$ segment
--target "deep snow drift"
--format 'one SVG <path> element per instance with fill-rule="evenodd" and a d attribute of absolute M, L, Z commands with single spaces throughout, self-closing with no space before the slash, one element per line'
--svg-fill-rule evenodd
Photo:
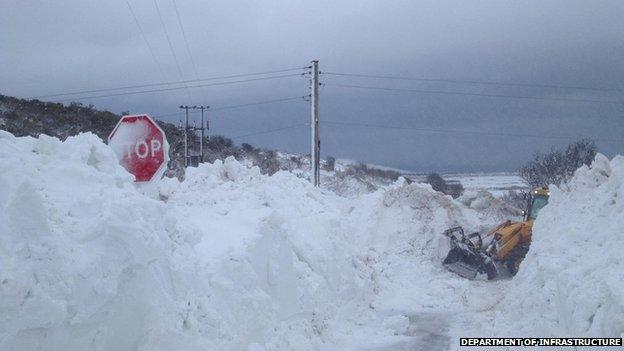
<path fill-rule="evenodd" d="M 554 335 L 610 337 L 624 337 L 624 157 L 616 156 L 610 161 L 599 153 L 590 168 L 584 166 L 577 170 L 573 179 L 560 189 L 552 188 L 548 207 L 544 208 L 534 226 L 532 246 L 518 274 L 511 283 L 510 292 L 505 300 L 501 302 L 502 307 L 496 318 L 497 331 L 508 334 L 534 336 Z"/>
<path fill-rule="evenodd" d="M 560 257 L 568 271 L 537 295 L 534 286 L 558 268 L 551 251 L 573 245 L 598 247 L 599 241 L 584 245 L 584 240 L 613 235 L 622 216 L 622 158 L 611 161 L 610 175 L 601 185 L 573 184 L 570 191 L 553 191 L 553 206 L 543 210 L 545 221 L 536 225 L 536 248 L 523 265 L 522 275 L 512 282 L 467 281 L 447 272 L 439 263 L 446 246 L 440 232 L 459 223 L 471 230 L 485 229 L 510 215 L 496 204 L 468 206 L 432 190 L 428 185 L 397 183 L 374 192 L 348 198 L 312 186 L 305 180 L 284 171 L 269 177 L 230 158 L 189 170 L 185 182 L 167 178 L 151 187 L 135 187 L 130 176 L 119 166 L 111 149 L 92 134 L 82 134 L 62 142 L 51 137 L 17 138 L 0 130 L 0 350 L 44 349 L 49 350 L 408 350 L 452 348 L 468 326 L 479 332 L 491 332 L 492 319 L 502 322 L 519 308 L 533 308 L 524 300 L 499 307 L 511 283 L 535 297 L 535 314 L 546 324 L 563 317 L 545 307 L 548 293 L 561 286 L 564 292 L 579 286 L 576 296 L 553 295 L 565 304 L 591 298 L 611 311 L 622 306 L 621 270 L 606 270 L 595 278 L 606 283 L 598 295 L 581 288 L 590 285 L 574 276 L 608 263 L 613 264 L 618 245 L 595 261 L 585 261 L 576 256 L 586 252 L 580 246 Z M 563 206 L 579 206 L 586 221 L 562 224 L 553 217 L 572 209 Z M 603 223 L 606 231 L 579 234 L 567 241 L 554 239 L 572 230 L 583 231 Z M 594 323 L 617 323 L 617 314 L 595 314 Z M 562 227 L 556 237 L 541 234 Z M 566 205 L 565 196 L 571 196 L 576 205 Z M 614 208 L 601 208 L 613 200 Z M 473 205 L 479 196 L 467 200 Z"/>

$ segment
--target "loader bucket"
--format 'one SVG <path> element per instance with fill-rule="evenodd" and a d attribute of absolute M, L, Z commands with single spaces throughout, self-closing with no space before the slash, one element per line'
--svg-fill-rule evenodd
<path fill-rule="evenodd" d="M 447 269 L 467 279 L 474 279 L 480 271 L 480 268 L 484 263 L 480 256 L 476 255 L 472 252 L 461 248 L 458 246 L 454 246 L 449 252 L 446 258 L 444 259 L 443 264 Z"/>
<path fill-rule="evenodd" d="M 474 233 L 466 236 L 460 226 L 447 230 L 444 234 L 450 238 L 451 249 L 442 263 L 449 270 L 459 275 L 468 279 L 475 279 L 478 273 L 487 273 L 488 279 L 492 279 L 497 275 L 497 271 L 492 260 L 488 256 L 484 254 L 481 248 L 482 241 L 478 233 Z"/>

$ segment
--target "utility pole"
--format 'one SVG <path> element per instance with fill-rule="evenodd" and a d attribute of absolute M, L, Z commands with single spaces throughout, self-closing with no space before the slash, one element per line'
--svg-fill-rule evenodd
<path fill-rule="evenodd" d="M 208 118 L 206 121 L 206 129 L 207 133 L 208 133 L 210 129 L 209 120 Z M 209 139 L 209 136 L 208 137 Z"/>
<path fill-rule="evenodd" d="M 201 129 L 200 150 L 200 162 L 204 163 L 203 139 L 204 141 L 204 110 L 209 107 L 200 106 L 201 110 Z"/>
<path fill-rule="evenodd" d="M 185 109 L 185 114 L 184 135 L 184 166 L 187 167 L 188 165 L 188 114 L 189 106 L 184 106 L 180 106 L 181 109 Z"/>
<path fill-rule="evenodd" d="M 201 136 L 199 145 L 200 149 L 199 155 L 193 156 L 196 158 L 199 156 L 199 161 L 200 163 L 204 161 L 203 141 L 204 137 L 204 129 L 207 129 L 204 126 L 204 110 L 208 110 L 209 106 L 185 106 L 181 105 L 180 108 L 185 110 L 185 118 L 186 116 L 184 131 L 184 144 L 185 166 L 186 168 L 189 164 L 190 157 L 189 152 L 188 134 L 191 129 L 195 134 L 195 131 L 200 130 L 201 132 Z M 192 128 L 189 127 L 188 122 L 189 122 L 188 117 L 189 110 L 201 110 L 201 123 L 200 127 L 197 127 L 194 120 L 194 124 Z M 196 140 L 193 144 L 196 151 Z"/>
<path fill-rule="evenodd" d="M 320 88 L 319 79 L 318 60 L 314 60 L 312 63 L 312 77 L 311 84 L 312 88 L 311 99 L 311 135 L 312 139 L 311 161 L 312 180 L 315 187 L 320 186 L 320 145 L 319 122 L 319 86 Z"/>

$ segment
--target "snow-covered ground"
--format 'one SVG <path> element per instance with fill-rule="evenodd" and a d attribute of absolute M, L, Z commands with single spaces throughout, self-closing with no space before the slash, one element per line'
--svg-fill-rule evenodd
<path fill-rule="evenodd" d="M 18 138 L 0 130 L 0 350 L 437 350 L 457 348 L 458 336 L 517 334 L 621 336 L 623 332 L 622 240 L 617 240 L 624 216 L 624 159 L 618 156 L 610 162 L 599 156 L 596 167 L 580 170 L 568 189 L 553 189 L 552 201 L 536 222 L 533 247 L 518 276 L 513 281 L 465 281 L 442 268 L 440 262 L 448 247 L 440 232 L 459 223 L 469 230 L 483 230 L 512 215 L 503 204 L 475 193 L 457 201 L 431 190 L 428 185 L 400 181 L 375 191 L 347 197 L 311 186 L 305 179 L 284 171 L 269 177 L 230 158 L 189 170 L 183 183 L 167 178 L 153 185 L 137 187 L 118 164 L 111 149 L 93 134 L 82 134 L 62 142 L 50 137 Z"/>
<path fill-rule="evenodd" d="M 442 177 L 448 181 L 455 181 L 460 182 L 466 191 L 473 191 L 486 190 L 496 197 L 500 197 L 506 194 L 511 190 L 525 190 L 529 188 L 519 175 L 515 173 L 500 172 L 498 173 L 461 173 L 443 174 Z M 408 173 L 405 175 L 417 181 L 423 181 L 426 179 L 426 175 L 418 174 Z"/>
<path fill-rule="evenodd" d="M 624 337 L 624 157 L 618 155 L 610 161 L 603 155 L 598 154 L 591 168 L 584 166 L 578 170 L 568 185 L 552 189 L 548 207 L 544 208 L 534 226 L 532 246 L 521 270 L 510 285 L 510 289 L 531 294 L 507 295 L 495 319 L 495 325 L 502 333 L 528 335 L 575 335 Z M 530 311 L 533 320 L 516 317 L 524 311 Z"/>
<path fill-rule="evenodd" d="M 461 183 L 467 193 L 476 193 L 485 190 L 498 199 L 511 191 L 528 190 L 528 186 L 517 173 L 511 172 L 497 172 L 495 173 L 452 173 L 442 174 L 442 177 L 449 182 L 457 182 Z M 367 186 L 366 182 L 352 180 L 349 182 L 342 179 L 338 179 L 340 184 L 334 184 L 337 180 L 335 178 L 336 172 L 332 172 L 322 171 L 321 181 L 326 183 L 327 186 L 338 193 L 344 195 L 353 195 L 379 188 L 384 186 L 383 182 L 372 180 L 372 186 Z M 411 171 L 378 165 L 372 164 L 366 164 L 369 168 L 385 171 L 391 171 L 400 174 L 406 178 L 418 182 L 425 182 L 428 174 L 420 173 L 415 173 Z M 336 171 L 343 171 L 349 166 L 357 165 L 359 162 L 347 159 L 337 159 L 335 165 Z M 302 170 L 295 170 L 298 174 L 305 177 L 309 177 L 309 164 L 306 164 Z M 291 156 L 287 154 L 282 158 L 286 159 Z"/>
<path fill-rule="evenodd" d="M 499 197 L 506 194 L 511 190 L 526 190 L 527 186 L 520 176 L 514 173 L 469 173 L 465 174 L 452 174 L 444 175 L 444 179 L 452 181 L 460 181 L 466 190 L 478 190 L 483 189 L 488 191 L 496 197 Z"/>

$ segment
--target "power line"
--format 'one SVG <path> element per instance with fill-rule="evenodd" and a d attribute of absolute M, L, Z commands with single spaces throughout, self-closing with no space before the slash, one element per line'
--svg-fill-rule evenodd
<path fill-rule="evenodd" d="M 263 134 L 267 134 L 285 130 L 296 128 L 296 127 L 307 126 L 310 124 L 308 123 L 299 123 L 301 124 L 292 125 L 284 127 L 268 130 L 241 135 L 239 135 L 231 137 L 232 138 L 240 138 L 257 135 Z"/>
<path fill-rule="evenodd" d="M 245 107 L 252 106 L 268 104 L 280 102 L 290 101 L 297 100 L 303 100 L 309 96 L 305 95 L 303 96 L 291 97 L 287 98 L 268 100 L 257 102 L 243 104 L 233 105 L 228 105 L 211 109 L 211 111 L 218 111 Z"/>
<path fill-rule="evenodd" d="M 268 71 L 251 73 L 238 74 L 195 79 L 189 80 L 184 80 L 156 83 L 137 85 L 133 85 L 98 89 L 92 90 L 86 90 L 63 93 L 50 94 L 31 97 L 29 99 L 36 99 L 74 95 L 112 91 L 151 87 L 189 83 L 193 83 L 205 81 L 225 79 L 238 78 L 252 76 L 275 74 L 302 70 L 304 68 L 293 68 L 289 69 L 285 69 Z"/>
<path fill-rule="evenodd" d="M 242 108 L 252 106 L 268 104 L 282 102 L 298 100 L 304 100 L 309 96 L 305 95 L 305 96 L 290 97 L 277 99 L 268 100 L 249 103 L 234 105 L 225 105 L 220 107 L 212 108 L 211 107 L 210 111 L 218 111 L 231 109 Z M 158 118 L 167 117 L 179 115 L 180 111 L 175 113 L 157 115 L 151 117 Z"/>
<path fill-rule="evenodd" d="M 148 93 L 177 90 L 184 89 L 205 87 L 212 86 L 217 86 L 242 83 L 282 78 L 298 76 L 301 74 L 288 74 L 290 75 L 285 75 L 266 77 L 257 78 L 242 80 L 223 82 L 190 86 L 156 89 L 137 91 L 109 94 L 98 95 L 65 99 L 57 101 L 62 102 L 81 100 L 110 97 L 130 95 Z"/>
<path fill-rule="evenodd" d="M 570 89 L 609 92 L 622 92 L 622 90 L 614 88 L 601 88 L 578 86 L 557 85 L 545 84 L 512 83 L 488 81 L 472 80 L 460 80 L 450 79 L 428 78 L 404 77 L 398 76 L 376 75 L 347 73 L 331 72 L 322 72 L 322 74 L 328 75 L 352 77 L 399 80 L 413 81 L 436 82 L 467 84 L 493 85 L 498 86 L 507 86 L 543 88 Z"/>
<path fill-rule="evenodd" d="M 185 32 L 181 19 L 177 6 L 176 1 L 172 0 L 176 15 L 178 22 L 188 54 L 190 58 L 195 76 L 196 80 L 198 77 L 198 73 L 196 65 L 192 54 L 190 48 Z"/>
<path fill-rule="evenodd" d="M 182 71 L 176 54 L 174 49 L 164 22 L 163 18 L 156 0 L 153 0 L 155 6 L 157 11 L 158 16 L 164 32 L 170 50 L 172 54 L 180 77 L 180 79 L 184 80 L 185 79 Z M 190 101 L 191 99 L 190 93 L 187 87 L 186 91 L 187 97 L 188 97 Z"/>
<path fill-rule="evenodd" d="M 126 3 L 128 7 L 134 21 L 138 28 L 141 35 L 147 46 L 149 51 L 159 70 L 164 80 L 165 78 L 166 80 L 166 76 L 160 63 L 156 57 L 155 53 L 146 36 L 139 21 L 134 12 L 130 3 L 126 0 Z"/>
<path fill-rule="evenodd" d="M 324 123 L 336 125 L 353 126 L 384 129 L 405 130 L 409 130 L 433 133 L 455 133 L 460 134 L 483 135 L 491 136 L 514 137 L 536 138 L 547 139 L 558 139 L 573 140 L 579 137 L 565 136 L 553 136 L 532 134 L 516 133 L 510 133 L 492 132 L 480 131 L 458 130 L 446 129 L 424 128 L 412 127 L 396 126 L 375 124 L 359 123 L 328 121 L 324 121 Z M 621 140 L 613 139 L 596 139 L 602 141 L 617 142 L 621 142 Z"/>
<path fill-rule="evenodd" d="M 371 90 L 394 91 L 411 92 L 416 93 L 450 95 L 473 96 L 499 98 L 521 99 L 526 100 L 554 101 L 565 102 L 583 102 L 598 103 L 611 104 L 624 105 L 624 102 L 614 101 L 582 99 L 556 98 L 513 95 L 493 94 L 475 93 L 454 91 L 434 90 L 417 89 L 395 88 L 391 88 L 371 86 L 340 84 L 325 84 L 323 85 L 345 88 L 367 89 Z"/>

